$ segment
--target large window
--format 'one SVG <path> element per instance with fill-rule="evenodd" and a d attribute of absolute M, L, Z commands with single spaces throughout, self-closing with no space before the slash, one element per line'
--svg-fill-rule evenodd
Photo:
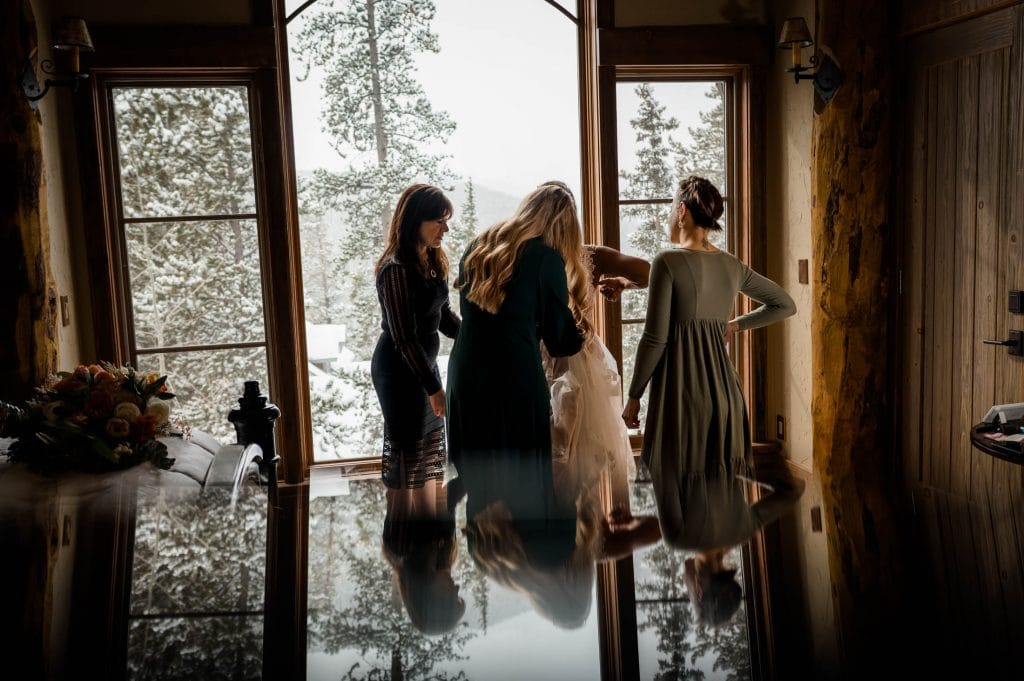
<path fill-rule="evenodd" d="M 621 251 L 651 261 L 659 250 L 669 247 L 667 224 L 677 180 L 690 175 L 699 175 L 711 180 L 723 194 L 726 209 L 722 220 L 724 231 L 710 235 L 717 248 L 731 251 L 736 238 L 731 232 L 733 206 L 729 198 L 729 164 L 731 106 L 730 81 L 709 78 L 680 80 L 622 77 L 617 81 L 615 95 L 616 107 L 618 175 L 617 191 L 618 215 L 618 243 Z M 623 292 L 619 330 L 624 381 L 629 381 L 633 375 L 636 347 L 642 334 L 647 306 L 647 291 L 637 290 Z"/>
<path fill-rule="evenodd" d="M 141 370 L 168 374 L 177 399 L 176 411 L 190 424 L 226 440 L 234 436 L 226 417 L 247 378 L 267 385 L 267 359 L 258 229 L 260 221 L 254 171 L 250 87 L 246 82 L 184 86 L 164 83 L 111 83 L 105 90 L 105 105 L 112 122 L 117 222 L 127 271 L 123 272 L 132 362 Z"/>
<path fill-rule="evenodd" d="M 372 275 L 396 198 L 409 183 L 426 182 L 445 188 L 456 209 L 444 244 L 454 268 L 475 233 L 512 213 L 521 198 L 544 180 L 561 179 L 578 193 L 581 178 L 576 24 L 545 1 L 419 0 L 415 2 L 378 2 L 374 0 L 320 0 L 304 8 L 300 0 L 287 2 L 292 109 L 296 162 L 314 459 L 320 461 L 380 456 L 383 423 L 368 369 L 382 321 Z M 444 379 L 450 342 L 443 342 L 438 364 Z"/>

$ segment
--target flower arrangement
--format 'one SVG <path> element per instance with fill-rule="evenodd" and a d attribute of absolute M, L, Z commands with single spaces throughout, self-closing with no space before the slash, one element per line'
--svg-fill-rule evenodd
<path fill-rule="evenodd" d="M 0 414 L 7 411 L 7 417 L 0 420 L 0 435 L 17 438 L 11 445 L 7 454 L 10 461 L 24 463 L 33 470 L 47 475 L 71 470 L 101 472 L 126 468 L 148 461 L 165 470 L 173 464 L 173 459 L 168 458 L 166 445 L 154 438 L 170 432 L 170 401 L 175 397 L 167 388 L 167 377 L 152 373 L 140 373 L 131 367 L 103 363 L 76 367 L 74 371 L 51 376 L 24 409 L 0 402 Z"/>

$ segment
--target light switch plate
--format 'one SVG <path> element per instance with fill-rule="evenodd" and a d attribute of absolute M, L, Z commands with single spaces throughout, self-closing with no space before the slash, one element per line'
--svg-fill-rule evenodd
<path fill-rule="evenodd" d="M 59 297 L 61 322 L 62 326 L 65 327 L 70 325 L 70 317 L 69 296 L 64 295 Z"/>

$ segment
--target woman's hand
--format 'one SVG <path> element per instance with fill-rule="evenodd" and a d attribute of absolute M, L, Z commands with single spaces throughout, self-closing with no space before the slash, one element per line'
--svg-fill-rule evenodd
<path fill-rule="evenodd" d="M 623 420 L 628 428 L 639 428 L 640 422 L 639 423 L 640 400 L 635 398 L 629 398 L 626 403 L 622 415 Z"/>
<path fill-rule="evenodd" d="M 443 418 L 446 414 L 446 396 L 443 388 L 428 397 L 430 405 L 435 415 Z"/>
<path fill-rule="evenodd" d="M 618 300 L 622 291 L 629 288 L 630 282 L 623 277 L 602 276 L 598 283 L 598 287 L 601 294 L 610 301 L 614 302 Z"/>
<path fill-rule="evenodd" d="M 727 322 L 724 335 L 724 339 L 725 343 L 730 343 L 736 333 L 740 330 L 738 322 L 735 320 L 731 320 Z"/>

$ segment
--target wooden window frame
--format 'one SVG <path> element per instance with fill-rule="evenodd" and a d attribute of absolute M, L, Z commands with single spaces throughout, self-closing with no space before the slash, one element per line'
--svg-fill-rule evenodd
<path fill-rule="evenodd" d="M 766 225 L 765 186 L 765 133 L 765 81 L 774 51 L 771 27 L 759 25 L 727 25 L 615 29 L 613 0 L 580 0 L 580 53 L 581 149 L 583 164 L 582 214 L 586 241 L 619 248 L 619 203 L 615 92 L 620 75 L 657 76 L 697 76 L 729 79 L 733 93 L 732 148 L 727 149 L 730 175 L 728 191 L 733 198 L 734 255 L 762 273 L 766 263 L 766 231 L 755 227 Z M 632 559 L 598 565 L 598 605 L 601 616 L 602 668 L 604 678 L 629 677 L 638 669 L 637 627 Z M 745 595 L 751 629 L 748 636 L 754 678 L 775 678 L 775 649 L 771 619 L 772 596 L 769 581 L 769 550 L 763 533 L 755 536 L 743 551 Z M 755 440 L 764 440 L 766 337 L 762 329 L 739 336 L 735 353 Z M 621 346 L 620 306 L 603 301 L 594 316 L 609 348 Z M 777 444 L 754 443 L 755 453 L 778 452 Z M 738 313 L 748 312 L 753 306 L 747 298 L 739 298 Z"/>
<path fill-rule="evenodd" d="M 308 376 L 303 370 L 305 358 L 304 318 L 300 293 L 295 292 L 293 282 L 301 280 L 294 164 L 291 160 L 289 111 L 281 102 L 288 89 L 277 68 L 280 61 L 287 63 L 286 47 L 277 43 L 273 26 L 217 27 L 149 27 L 91 26 L 95 41 L 105 47 L 93 55 L 90 86 L 78 92 L 75 106 L 80 167 L 97 169 L 95 184 L 83 191 L 83 212 L 86 218 L 86 250 L 93 286 L 91 292 L 97 356 L 122 364 L 134 360 L 134 341 L 127 281 L 127 259 L 119 221 L 117 150 L 114 146 L 112 112 L 105 95 L 111 86 L 158 86 L 245 85 L 249 88 L 255 185 L 268 378 L 267 392 L 284 413 L 275 425 L 284 483 L 302 483 L 307 472 L 306 457 L 311 456 L 312 442 L 308 398 Z"/>

